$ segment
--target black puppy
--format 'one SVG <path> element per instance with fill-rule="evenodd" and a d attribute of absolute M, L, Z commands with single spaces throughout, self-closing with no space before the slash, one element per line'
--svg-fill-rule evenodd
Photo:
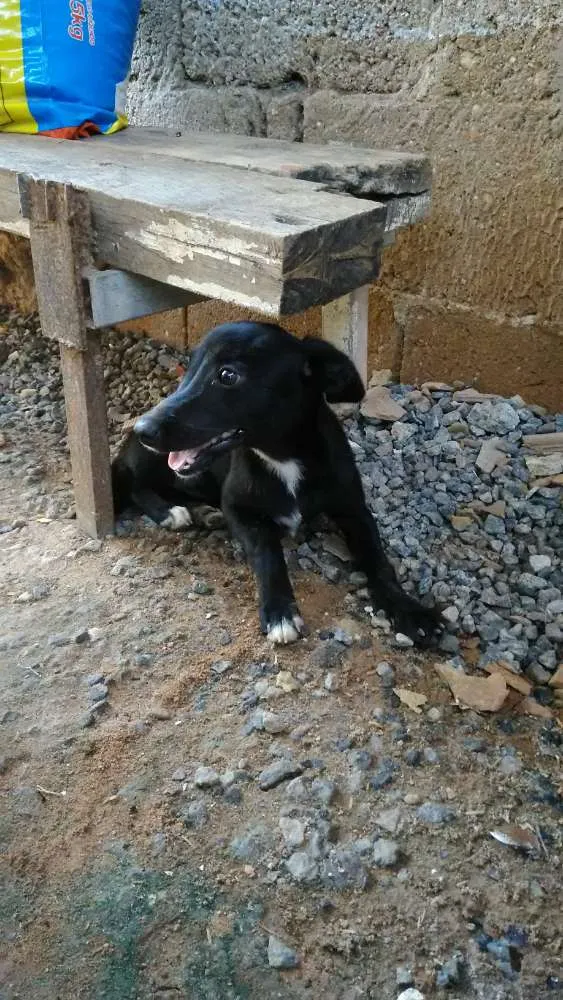
<path fill-rule="evenodd" d="M 295 531 L 301 521 L 325 512 L 342 531 L 357 566 L 366 574 L 375 604 L 387 612 L 398 630 L 420 645 L 430 645 L 440 627 L 438 612 L 424 607 L 402 590 L 383 549 L 375 520 L 367 508 L 355 462 L 342 427 L 327 402 L 357 402 L 364 396 L 364 387 L 353 363 L 329 343 L 313 338 L 298 339 L 274 324 L 240 322 L 221 325 L 210 332 L 192 354 L 186 374 L 176 391 L 139 419 L 112 467 L 116 515 L 132 504 L 163 526 L 178 527 L 191 523 L 185 504 L 205 504 L 221 508 L 233 534 L 242 542 L 258 580 L 261 627 L 274 644 L 296 641 L 303 627 L 288 574 L 280 540 L 284 532 Z"/>

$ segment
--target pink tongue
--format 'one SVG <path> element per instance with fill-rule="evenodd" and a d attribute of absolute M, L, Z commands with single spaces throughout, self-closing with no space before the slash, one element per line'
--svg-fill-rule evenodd
<path fill-rule="evenodd" d="M 186 464 L 190 464 L 194 459 L 197 453 L 195 449 L 187 450 L 170 452 L 168 458 L 168 465 L 173 471 L 177 471 L 182 468 Z"/>

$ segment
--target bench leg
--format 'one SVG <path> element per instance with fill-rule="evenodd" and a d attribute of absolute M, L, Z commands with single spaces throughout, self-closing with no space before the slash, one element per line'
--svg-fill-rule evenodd
<path fill-rule="evenodd" d="M 329 303 L 322 308 L 322 338 L 328 341 L 348 355 L 353 361 L 357 368 L 364 384 L 367 385 L 368 325 L 368 308 L 369 286 L 366 285 L 352 292 Z"/>
<path fill-rule="evenodd" d="M 87 349 L 79 350 L 60 343 L 61 366 L 63 379 L 69 443 L 77 520 L 79 527 L 92 537 L 98 538 L 113 531 L 114 516 L 111 487 L 110 458 L 103 377 L 103 361 L 97 335 L 90 333 L 87 337 Z"/>
<path fill-rule="evenodd" d="M 113 530 L 113 513 L 109 447 L 107 430 L 102 361 L 97 335 L 89 331 L 87 324 L 88 312 L 84 288 L 83 271 L 90 258 L 90 242 L 89 205 L 85 195 L 64 184 L 20 176 L 21 209 L 30 217 L 31 246 L 40 319 L 44 336 L 59 341 L 77 518 L 80 527 L 95 538 Z"/>

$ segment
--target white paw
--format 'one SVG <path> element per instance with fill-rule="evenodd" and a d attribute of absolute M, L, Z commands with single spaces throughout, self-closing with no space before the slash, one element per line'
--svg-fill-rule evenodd
<path fill-rule="evenodd" d="M 304 623 L 300 616 L 295 616 L 292 620 L 286 619 L 269 627 L 267 635 L 268 641 L 274 644 L 280 644 L 285 645 L 296 641 L 300 636 Z"/>
<path fill-rule="evenodd" d="M 186 507 L 180 506 L 174 506 L 170 508 L 168 516 L 161 522 L 160 527 L 167 528 L 174 530 L 180 530 L 191 526 L 193 522 L 192 515 Z"/>

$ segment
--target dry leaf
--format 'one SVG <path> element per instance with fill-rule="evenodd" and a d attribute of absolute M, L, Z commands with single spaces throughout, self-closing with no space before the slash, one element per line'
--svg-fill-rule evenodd
<path fill-rule="evenodd" d="M 553 718 L 553 711 L 548 706 L 542 705 L 532 697 L 526 697 L 521 702 L 519 706 L 519 710 L 521 714 L 525 714 L 540 718 L 549 719 Z"/>
<path fill-rule="evenodd" d="M 492 674 L 486 678 L 468 675 L 445 664 L 436 664 L 435 669 L 450 688 L 455 699 L 460 705 L 479 711 L 495 712 L 501 708 L 507 696 L 508 688 L 504 677 L 499 674 Z"/>
<path fill-rule="evenodd" d="M 418 714 L 421 714 L 422 710 L 420 706 L 424 705 L 427 701 L 427 697 L 424 695 L 406 688 L 394 688 L 393 691 L 399 698 L 402 703 Z"/>
<path fill-rule="evenodd" d="M 539 839 L 533 831 L 521 827 L 510 825 L 504 825 L 498 829 L 490 832 L 490 834 L 494 839 L 503 844 L 521 850 L 537 853 L 540 851 L 540 843 Z"/>
<path fill-rule="evenodd" d="M 524 696 L 531 694 L 533 686 L 526 678 L 519 674 L 513 672 L 501 663 L 497 662 L 493 662 L 485 665 L 484 669 L 491 674 L 498 674 L 503 677 L 507 685 Z"/>

